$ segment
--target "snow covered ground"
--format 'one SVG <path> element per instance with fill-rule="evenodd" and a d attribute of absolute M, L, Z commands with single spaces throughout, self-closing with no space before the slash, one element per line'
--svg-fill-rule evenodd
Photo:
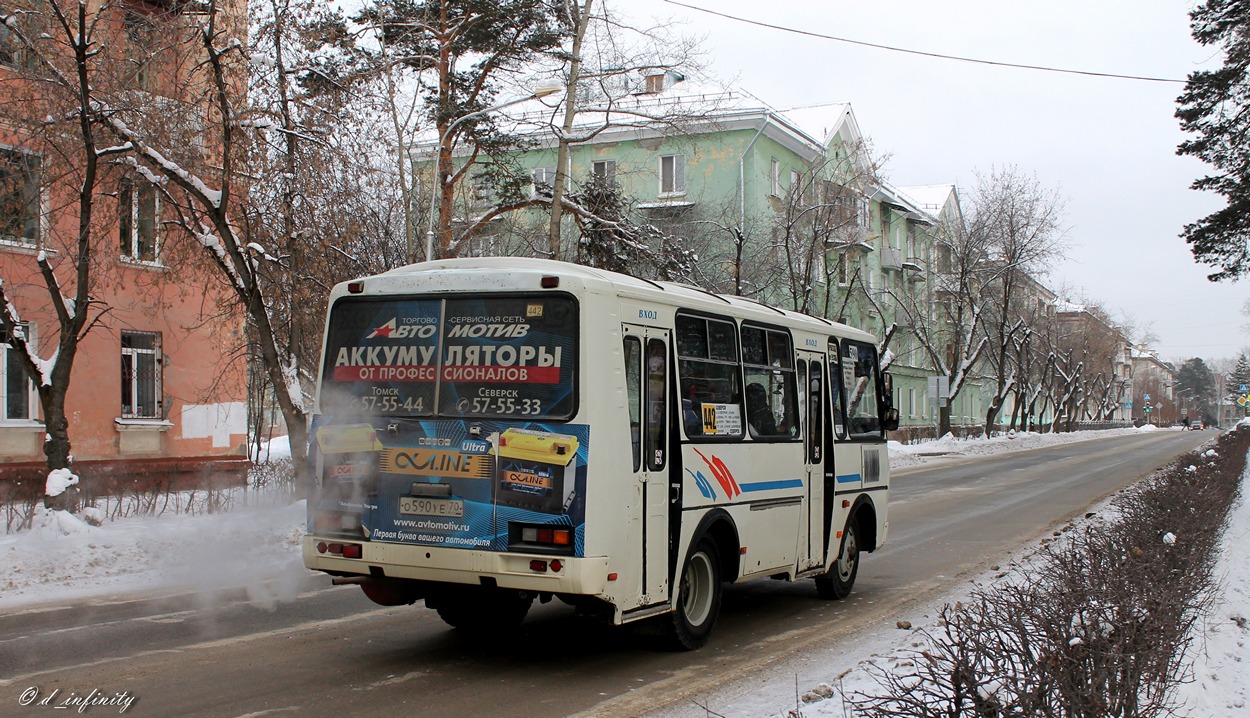
<path fill-rule="evenodd" d="M 44 513 L 34 530 L 0 538 L 0 611 L 13 612 L 90 597 L 202 591 L 206 597 L 224 587 L 245 589 L 253 602 L 269 607 L 295 595 L 300 581 L 307 576 L 299 555 L 299 539 L 304 529 L 304 504 L 248 508 L 220 514 L 125 519 L 94 527 L 62 514 Z M 870 660 L 883 667 L 901 659 L 916 640 L 914 629 L 932 628 L 940 605 L 960 599 L 961 595 L 942 596 L 913 616 L 899 616 L 913 623 L 913 630 L 899 630 L 893 622 L 860 634 L 845 644 L 826 648 L 773 668 L 765 675 L 705 698 L 707 710 L 693 704 L 657 714 L 657 718 L 705 718 L 710 710 L 729 718 L 776 717 L 798 708 L 804 718 L 843 718 L 847 714 L 838 694 L 873 688 L 866 666 Z M 1218 570 L 1224 582 L 1220 602 L 1202 624 L 1203 633 L 1195 643 L 1194 681 L 1180 692 L 1195 718 L 1250 714 L 1250 658 L 1246 646 L 1250 641 L 1250 553 L 1230 549 L 1250 542 L 1250 505 L 1242 497 L 1234 511 Z M 891 444 L 891 468 L 896 469 L 956 457 L 998 453 L 1153 429 L 1147 428 L 1057 435 L 1017 434 L 992 439 L 957 440 L 952 438 L 910 446 Z M 805 704 L 795 696 L 818 689 L 833 697 Z M 238 556 L 247 555 L 247 571 L 238 570 Z"/>

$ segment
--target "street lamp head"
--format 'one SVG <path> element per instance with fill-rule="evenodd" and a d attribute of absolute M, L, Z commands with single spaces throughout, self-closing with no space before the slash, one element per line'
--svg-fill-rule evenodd
<path fill-rule="evenodd" d="M 566 88 L 561 81 L 553 79 L 548 79 L 538 84 L 534 89 L 532 95 L 533 99 L 540 99 L 555 94 L 563 92 Z"/>

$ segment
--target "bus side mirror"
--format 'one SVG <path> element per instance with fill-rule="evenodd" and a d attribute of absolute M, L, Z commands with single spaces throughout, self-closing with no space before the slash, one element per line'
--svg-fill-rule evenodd
<path fill-rule="evenodd" d="M 885 411 L 882 422 L 883 428 L 887 431 L 894 431 L 898 429 L 899 425 L 899 411 L 892 407 Z"/>
<path fill-rule="evenodd" d="M 887 431 L 894 431 L 898 429 L 899 423 L 899 412 L 893 405 L 893 379 L 892 374 L 885 371 L 882 375 L 883 396 L 882 427 Z"/>

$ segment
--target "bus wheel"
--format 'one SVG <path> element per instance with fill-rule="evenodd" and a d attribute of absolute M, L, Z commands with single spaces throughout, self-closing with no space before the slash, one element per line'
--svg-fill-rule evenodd
<path fill-rule="evenodd" d="M 534 596 L 526 592 L 509 590 L 478 588 L 464 588 L 445 591 L 432 603 L 442 621 L 463 632 L 482 633 L 513 629 L 523 621 L 533 602 Z M 427 598 L 427 606 L 432 602 Z"/>
<path fill-rule="evenodd" d="M 721 590 L 720 571 L 716 546 L 709 538 L 702 538 L 687 558 L 679 579 L 676 611 L 671 615 L 667 633 L 669 647 L 678 650 L 695 650 L 706 644 L 719 613 L 721 602 Z"/>
<path fill-rule="evenodd" d="M 850 594 L 857 576 L 860 553 L 856 528 L 853 517 L 848 521 L 845 529 L 841 554 L 828 571 L 815 579 L 818 595 L 826 599 L 844 599 Z"/>

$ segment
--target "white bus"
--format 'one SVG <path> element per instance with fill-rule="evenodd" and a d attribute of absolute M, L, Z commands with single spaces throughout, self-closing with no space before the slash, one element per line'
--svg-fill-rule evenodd
<path fill-rule="evenodd" d="M 861 554 L 882 547 L 888 530 L 889 475 L 884 431 L 898 427 L 887 375 L 882 376 L 872 335 L 843 325 L 685 286 L 546 260 L 483 257 L 422 263 L 337 285 L 330 297 L 311 450 L 314 475 L 303 555 L 307 567 L 332 575 L 336 583 L 357 583 L 376 603 L 401 606 L 422 599 L 454 628 L 482 631 L 518 624 L 535 601 L 555 597 L 617 625 L 650 619 L 677 649 L 704 645 L 720 611 L 722 584 L 759 578 L 812 579 L 821 597 L 842 598 L 852 590 Z"/>

